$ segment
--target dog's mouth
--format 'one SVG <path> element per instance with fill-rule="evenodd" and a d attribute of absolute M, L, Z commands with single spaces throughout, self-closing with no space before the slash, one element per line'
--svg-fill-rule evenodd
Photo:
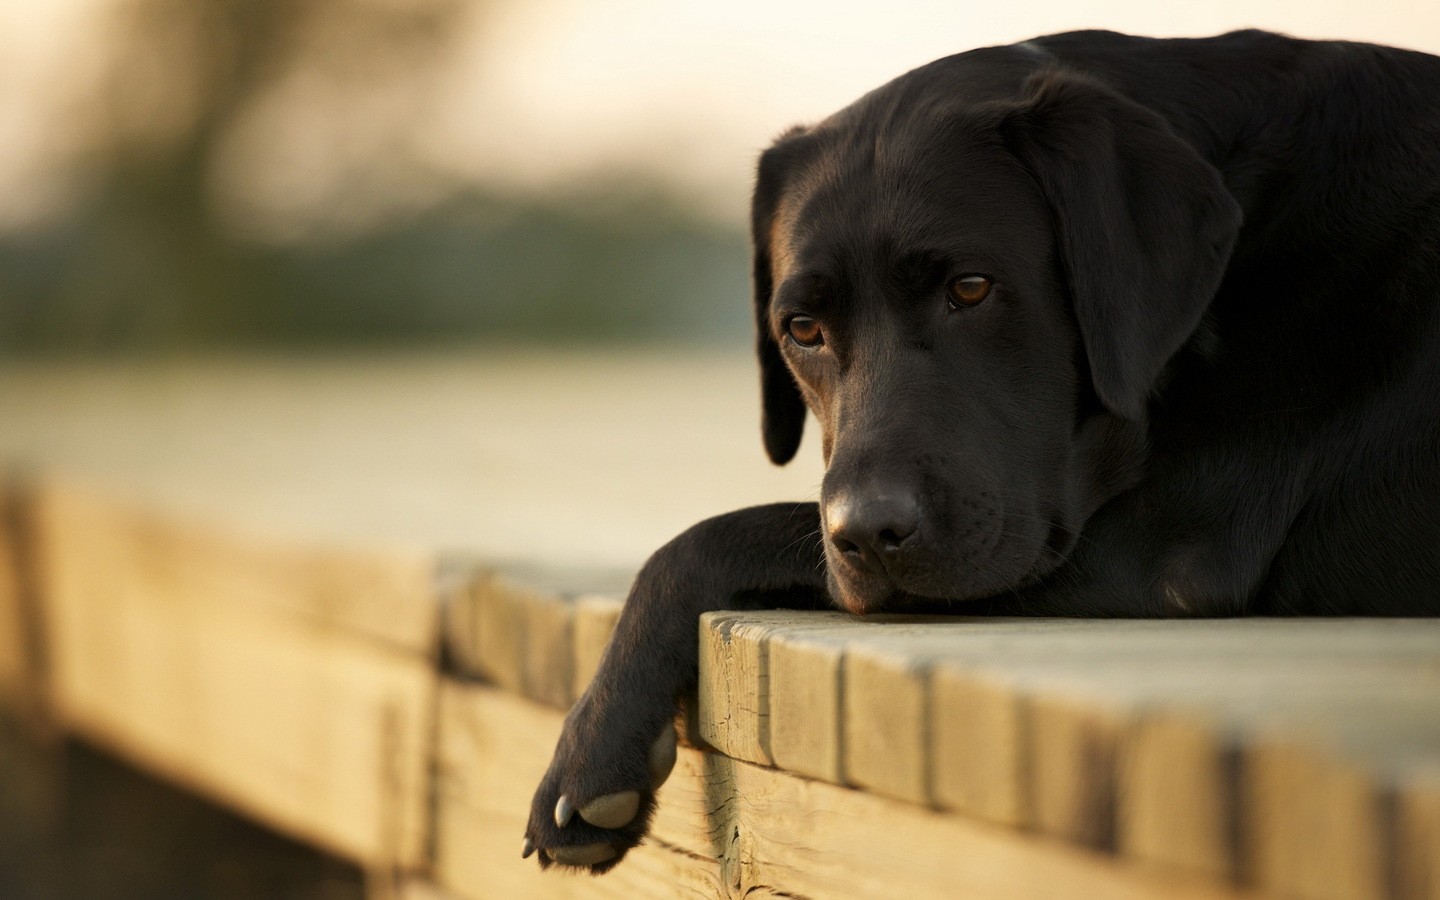
<path fill-rule="evenodd" d="M 955 554 L 931 551 L 912 553 L 887 565 L 859 565 L 831 545 L 826 548 L 827 578 L 830 595 L 838 606 L 857 616 L 882 612 L 952 610 L 958 604 L 972 603 L 1034 586 L 1064 564 L 1079 538 L 1076 533 L 1060 524 L 1052 524 L 1032 540 L 1023 542 L 1010 531 L 997 531 L 987 553 L 960 561 Z"/>

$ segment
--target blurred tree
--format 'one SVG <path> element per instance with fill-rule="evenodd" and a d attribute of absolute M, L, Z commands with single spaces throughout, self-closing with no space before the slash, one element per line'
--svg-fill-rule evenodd
<path fill-rule="evenodd" d="M 331 98 L 355 98 L 402 88 L 407 100 L 384 107 L 391 117 L 416 107 L 450 67 L 461 22 L 478 8 L 472 0 L 124 0 L 114 7 L 100 83 L 79 120 L 89 151 L 81 176 L 90 185 L 78 210 L 58 227 L 0 238 L 0 348 L 10 351 L 136 351 L 246 343 L 345 342 L 487 337 L 728 336 L 743 333 L 744 250 L 736 232 L 704 223 L 671 200 L 627 182 L 610 192 L 631 201 L 587 210 L 582 203 L 502 200 L 453 184 L 419 208 L 346 233 L 292 236 L 289 241 L 256 241 L 235 226 L 217 192 L 217 170 L 236 158 L 236 136 L 286 85 L 324 83 Z M 365 189 L 364 172 L 343 172 L 341 194 Z M 404 120 L 386 124 L 403 135 Z"/>

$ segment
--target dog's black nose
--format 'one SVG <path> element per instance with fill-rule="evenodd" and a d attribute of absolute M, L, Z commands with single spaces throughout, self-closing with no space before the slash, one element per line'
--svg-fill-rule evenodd
<path fill-rule="evenodd" d="M 889 489 L 869 492 L 860 498 L 846 493 L 826 501 L 825 516 L 829 539 L 837 550 L 855 566 L 881 573 L 891 559 L 896 558 L 905 543 L 917 530 L 919 523 L 919 504 L 915 493 L 906 490 Z"/>

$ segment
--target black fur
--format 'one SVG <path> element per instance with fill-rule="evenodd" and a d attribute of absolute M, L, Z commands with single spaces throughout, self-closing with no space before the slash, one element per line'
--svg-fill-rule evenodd
<path fill-rule="evenodd" d="M 577 802 L 632 788 L 654 806 L 643 776 L 643 754 L 695 681 L 695 617 L 705 609 L 834 603 L 852 611 L 943 609 L 958 613 L 1149 617 L 1260 614 L 1434 615 L 1440 612 L 1440 58 L 1397 49 L 1242 32 L 1204 40 L 1156 40 L 1087 31 L 961 54 L 908 73 L 817 125 L 788 132 L 761 160 L 754 205 L 755 293 L 767 452 L 781 464 L 797 451 L 807 406 L 819 420 L 827 469 L 820 503 L 749 509 L 703 522 L 657 553 L 641 573 L 595 684 L 576 707 L 535 803 L 527 835 L 540 848 L 607 840 L 623 853 L 643 835 L 644 821 L 613 833 L 557 828 L 549 816 L 561 792 Z M 975 306 L 949 303 L 948 285 L 965 274 L 989 277 L 991 294 Z M 805 348 L 786 335 L 793 315 L 820 322 L 824 344 Z"/>

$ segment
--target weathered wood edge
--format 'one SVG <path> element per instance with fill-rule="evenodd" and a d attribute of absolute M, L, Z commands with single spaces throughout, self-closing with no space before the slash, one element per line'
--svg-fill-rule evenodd
<path fill-rule="evenodd" d="M 595 672 L 624 603 L 617 595 L 629 574 L 613 571 L 534 569 L 519 565 L 475 565 L 467 571 L 467 578 L 447 595 L 441 616 L 441 634 L 446 670 L 463 676 L 477 678 L 558 709 L 567 709 L 583 692 Z M 615 593 L 606 594 L 580 586 L 597 582 L 610 585 Z"/>
<path fill-rule="evenodd" d="M 486 685 L 448 681 L 442 687 L 439 818 L 436 880 L 456 896 L 594 897 L 680 896 L 691 897 L 1051 897 L 1237 897 L 1254 895 L 1213 881 L 1129 864 L 1056 841 L 805 778 L 706 751 L 683 749 L 675 773 L 663 788 L 652 837 L 613 871 L 599 878 L 539 871 L 533 859 L 521 860 L 519 850 L 531 787 L 543 772 L 563 718 L 559 712 Z"/>
<path fill-rule="evenodd" d="M 34 525 L 35 486 L 29 472 L 14 469 L 0 473 L 0 701 L 20 725 L 39 736 L 51 729 L 48 712 L 45 640 L 40 578 L 37 567 Z"/>
<path fill-rule="evenodd" d="M 1286 754 L 1313 755 L 1314 744 L 1268 733 L 1260 751 L 1238 750 L 1234 723 L 1210 724 L 1199 713 L 1132 700 L 1115 709 L 1092 698 L 1050 692 L 1043 677 L 1006 675 L 968 662 L 958 670 L 941 652 L 931 653 L 894 623 L 869 643 L 837 637 L 835 615 L 786 613 L 727 619 L 725 640 L 713 645 L 723 651 L 712 671 L 728 673 L 724 692 L 702 686 L 701 729 L 712 717 L 704 707 L 727 708 L 727 729 L 705 735 L 716 746 L 735 744 L 733 757 L 774 764 L 775 711 L 786 702 L 773 691 L 770 660 L 782 658 L 792 644 L 825 647 L 831 667 L 825 676 L 838 728 L 825 751 L 835 758 L 806 773 L 862 786 L 918 804 L 960 809 L 1004 824 L 1036 827 L 1102 848 L 1114 845 L 1124 855 L 1224 877 L 1239 875 L 1296 896 L 1438 896 L 1432 848 L 1438 827 L 1434 785 L 1416 789 L 1393 773 L 1379 775 L 1364 769 L 1347 807 L 1358 811 L 1349 820 L 1367 822 L 1363 840 L 1347 842 L 1362 857 L 1361 875 L 1354 875 L 1356 852 L 1339 851 L 1316 866 L 1265 865 L 1263 856 L 1307 844 L 1305 816 L 1277 814 L 1278 827 L 1249 826 L 1235 821 L 1244 809 L 1285 809 L 1296 789 L 1284 779 L 1255 773 L 1304 770 Z M 614 598 L 596 599 L 596 623 L 583 639 L 575 624 L 580 604 L 570 595 L 536 590 L 502 573 L 500 595 L 520 607 L 528 652 L 513 660 L 512 670 L 491 680 L 559 709 L 579 694 L 620 609 Z M 931 742 L 941 740 L 939 688 L 947 679 L 962 686 L 977 685 L 999 697 L 998 733 L 1022 752 L 996 754 L 1031 774 L 998 802 L 957 800 L 942 787 Z M 1188 767 L 1207 771 L 1201 782 L 1216 786 L 1217 805 L 1195 816 L 1207 830 L 1200 852 L 1169 853 L 1166 840 L 1144 846 L 1146 812 L 1133 799 L 1152 795 L 1156 788 L 1136 773 L 1147 753 L 1172 760 L 1188 740 L 1193 749 Z M 1100 784 L 1098 800 L 1078 802 L 1081 813 L 1048 821 L 1036 796 L 1051 797 L 1055 789 L 1035 786 L 1044 758 L 1058 747 L 1062 764 L 1097 756 L 1114 777 L 1095 779 L 1093 762 L 1051 780 L 1073 785 L 1081 780 Z M 902 748 L 916 754 L 898 786 L 875 781 L 895 746 L 881 743 L 865 758 L 860 737 L 878 714 L 894 714 L 900 727 L 879 729 L 888 742 L 899 735 Z M 1067 832 L 1068 823 L 1107 806 L 1111 822 L 1095 834 Z M 1339 769 L 1324 769 L 1324 778 L 1354 781 L 1355 763 L 1340 755 Z M 459 596 L 496 581 L 492 574 L 459 577 Z M 1250 785 L 1264 785 L 1261 793 L 1240 794 L 1236 772 L 1251 772 Z M 1242 859 L 1237 834 L 1255 834 L 1256 844 Z M 750 661 L 740 667 L 744 681 L 734 681 L 736 653 Z M 1396 836 L 1377 850 L 1374 835 Z M 1191 734 L 1166 734 L 1178 721 Z M 1285 760 L 1266 768 L 1267 753 Z"/>
<path fill-rule="evenodd" d="M 47 707 L 59 727 L 85 737 L 158 775 L 224 803 L 266 824 L 373 870 L 419 871 L 428 863 L 428 782 L 436 686 L 437 566 L 406 552 L 393 557 L 321 548 L 316 566 L 309 566 L 305 549 L 258 544 L 248 535 L 208 526 L 198 538 L 189 521 L 50 480 L 40 483 L 30 510 L 49 668 Z M 357 606 L 346 600 L 360 575 L 382 574 Z M 382 639 L 375 631 L 390 603 L 402 639 Z M 363 555 L 365 561 L 353 572 L 336 572 Z"/>
<path fill-rule="evenodd" d="M 1357 767 L 1368 777 L 1345 793 L 1352 815 L 1321 817 L 1262 812 L 1303 806 L 1286 779 L 1256 774 L 1276 752 L 1328 758 L 1325 741 L 1299 727 L 1349 691 L 1361 704 L 1384 700 L 1402 715 L 1419 715 L 1435 694 L 1435 623 L 1384 623 L 1347 623 L 1263 622 L 1179 625 L 1210 636 L 1187 648 L 1163 641 L 1117 671 L 1102 656 L 1110 640 L 1083 654 L 1099 672 L 1098 682 L 1074 677 L 1086 668 L 1055 663 L 1053 645 L 1006 656 L 945 653 L 946 637 L 895 638 L 905 626 L 878 633 L 870 622 L 797 624 L 792 613 L 725 613 L 702 618 L 702 645 L 723 646 L 731 657 L 750 654 L 746 690 L 701 682 L 701 719 L 713 745 L 724 752 L 921 804 L 957 810 L 1012 827 L 1027 827 L 1160 866 L 1251 882 L 1298 897 L 1440 896 L 1432 874 L 1433 800 L 1422 782 L 1385 769 L 1373 753 L 1321 767 L 1320 782 L 1353 783 Z M 1169 655 L 1187 649 L 1200 661 L 1148 687 L 1145 682 Z M 1306 660 L 1316 628 L 1335 632 L 1341 668 L 1323 656 Z M 1253 671 L 1258 702 L 1236 712 L 1228 682 Z M 1299 654 L 1299 673 L 1274 669 L 1249 654 Z M 1169 624 L 1115 623 L 1117 632 L 1157 633 Z M 784 746 L 808 748 L 799 759 L 778 751 L 777 736 L 789 729 Z M 997 622 L 981 643 L 994 643 L 1017 623 Z M 1343 821 L 1352 841 L 1325 833 L 1325 821 Z M 1230 644 L 1229 632 L 1245 638 L 1214 660 L 1205 655 Z M 1439 737 L 1419 750 L 1433 763 L 1440 748 Z M 1297 675 L 1319 685 L 1296 698 Z M 1306 862 L 1256 866 L 1268 856 Z M 1274 647 L 1239 629 L 1258 630 Z M 769 699 L 747 693 L 768 685 Z M 769 735 L 770 745 L 756 747 L 756 735 Z"/>
<path fill-rule="evenodd" d="M 137 557 L 167 568 L 167 577 L 185 577 L 203 588 L 193 602 L 226 606 L 292 618 L 304 625 L 346 631 L 405 652 L 428 656 L 435 652 L 440 627 L 439 606 L 435 601 L 440 555 L 408 545 L 379 543 L 366 546 L 277 538 L 140 501 L 95 485 L 91 480 L 47 472 L 36 477 L 30 484 L 32 530 L 41 537 L 54 532 L 53 523 L 61 520 L 70 531 L 101 530 L 126 544 Z"/>

